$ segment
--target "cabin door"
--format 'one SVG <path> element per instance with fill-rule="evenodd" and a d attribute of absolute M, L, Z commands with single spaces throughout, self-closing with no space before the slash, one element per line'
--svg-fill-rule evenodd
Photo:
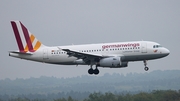
<path fill-rule="evenodd" d="M 48 58 L 48 49 L 44 49 L 43 52 L 43 60 L 47 60 Z"/>
<path fill-rule="evenodd" d="M 142 42 L 141 45 L 141 53 L 147 53 L 147 43 L 146 42 Z"/>

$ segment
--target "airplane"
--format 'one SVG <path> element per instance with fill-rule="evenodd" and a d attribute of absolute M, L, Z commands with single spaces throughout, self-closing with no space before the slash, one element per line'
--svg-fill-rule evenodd
<path fill-rule="evenodd" d="M 162 58 L 168 56 L 171 52 L 166 48 L 155 42 L 149 41 L 142 41 L 120 42 L 107 43 L 91 44 L 75 45 L 61 46 L 46 46 L 39 41 L 20 21 L 11 21 L 12 28 L 16 39 L 19 50 L 13 51 L 9 51 L 9 56 L 18 58 L 23 59 L 39 62 L 52 64 L 63 65 L 88 65 L 91 67 L 88 71 L 89 74 L 95 74 L 95 75 L 99 74 L 99 70 L 98 67 L 115 68 L 120 68 L 127 67 L 129 62 L 139 61 L 143 61 L 144 63 L 144 70 L 147 71 L 150 69 L 147 66 L 147 61 L 150 60 Z M 96 69 L 93 69 L 93 65 L 95 65 Z"/>

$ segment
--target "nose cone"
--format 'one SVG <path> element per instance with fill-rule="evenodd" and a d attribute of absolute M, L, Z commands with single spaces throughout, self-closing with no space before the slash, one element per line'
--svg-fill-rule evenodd
<path fill-rule="evenodd" d="M 171 53 L 170 52 L 167 48 L 165 48 L 163 53 L 167 56 Z"/>

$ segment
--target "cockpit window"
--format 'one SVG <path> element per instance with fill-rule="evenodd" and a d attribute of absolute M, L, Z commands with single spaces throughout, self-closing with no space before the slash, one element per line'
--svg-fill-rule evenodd
<path fill-rule="evenodd" d="M 162 47 L 161 45 L 154 45 L 153 48 L 157 48 Z"/>

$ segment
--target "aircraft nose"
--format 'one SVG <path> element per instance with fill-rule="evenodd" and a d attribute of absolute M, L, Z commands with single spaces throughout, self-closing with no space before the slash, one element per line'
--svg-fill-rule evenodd
<path fill-rule="evenodd" d="M 164 52 L 166 55 L 166 56 L 170 54 L 170 51 L 166 48 L 165 48 Z"/>

